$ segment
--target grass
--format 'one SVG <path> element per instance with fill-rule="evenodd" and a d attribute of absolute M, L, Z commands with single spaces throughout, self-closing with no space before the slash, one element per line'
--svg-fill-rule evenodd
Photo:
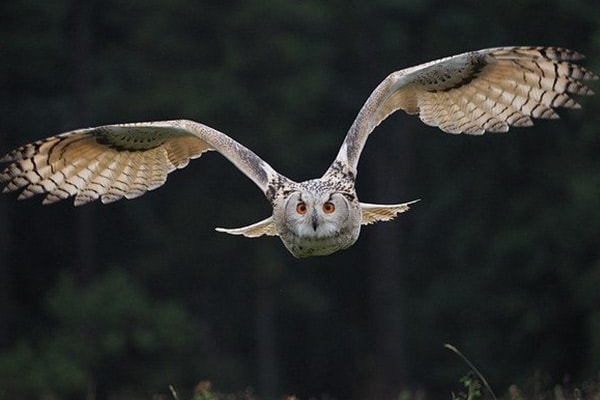
<path fill-rule="evenodd" d="M 498 397 L 493 396 L 476 372 L 471 371 L 458 379 L 460 387 L 457 392 L 450 392 L 446 400 L 575 400 L 600 400 L 600 386 L 597 381 L 586 383 L 579 387 L 567 388 L 562 385 L 557 385 L 551 388 L 543 389 L 538 385 L 530 392 L 524 391 L 516 385 L 511 385 L 502 396 Z M 261 400 L 251 389 L 236 393 L 224 393 L 214 389 L 209 381 L 201 381 L 195 388 L 192 400 Z M 423 391 L 413 392 L 406 390 L 398 395 L 397 400 L 432 400 Z M 179 397 L 175 390 L 171 387 L 171 397 L 156 396 L 155 400 L 188 400 Z M 293 395 L 285 395 L 278 398 L 278 400 L 302 400 Z M 317 400 L 319 397 L 312 397 L 306 400 Z"/>
<path fill-rule="evenodd" d="M 548 389 L 544 388 L 542 384 L 534 384 L 531 391 L 524 391 L 515 384 L 511 385 L 502 396 L 497 397 L 488 382 L 480 371 L 454 346 L 446 344 L 445 347 L 460 357 L 470 369 L 468 373 L 459 378 L 460 389 L 456 392 L 450 392 L 447 400 L 600 400 L 600 381 L 596 378 L 579 386 L 567 387 L 560 384 Z M 191 400 L 260 400 L 250 388 L 238 393 L 224 393 L 214 390 L 210 381 L 201 381 L 196 386 Z M 397 400 L 430 400 L 423 391 L 413 392 L 406 390 L 398 395 Z M 182 400 L 173 387 L 170 387 L 172 397 L 168 398 L 161 396 L 154 400 Z M 293 395 L 283 395 L 278 400 L 301 400 Z M 317 400 L 316 396 L 307 400 Z M 533 380 L 539 383 L 539 377 Z"/>

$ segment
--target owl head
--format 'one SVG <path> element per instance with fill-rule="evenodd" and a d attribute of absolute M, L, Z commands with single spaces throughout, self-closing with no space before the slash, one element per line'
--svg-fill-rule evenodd
<path fill-rule="evenodd" d="M 283 203 L 282 209 L 274 210 L 274 218 L 279 221 L 278 225 L 280 230 L 279 235 L 286 246 L 296 257 L 303 257 L 330 254 L 338 250 L 347 248 L 355 242 L 359 235 L 361 218 L 357 201 L 354 195 L 332 190 L 321 190 L 324 188 L 302 188 L 304 189 L 292 192 Z"/>

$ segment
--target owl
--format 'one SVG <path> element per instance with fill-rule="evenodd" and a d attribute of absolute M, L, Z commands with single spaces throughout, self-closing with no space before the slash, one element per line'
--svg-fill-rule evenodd
<path fill-rule="evenodd" d="M 43 193 L 45 205 L 74 196 L 74 205 L 81 205 L 97 199 L 105 203 L 137 197 L 164 184 L 168 174 L 208 151 L 218 151 L 258 186 L 272 206 L 272 216 L 251 225 L 235 229 L 215 228 L 220 232 L 254 238 L 264 235 L 278 236 L 294 257 L 324 256 L 352 246 L 359 237 L 361 226 L 392 219 L 409 209 L 411 202 L 396 204 L 372 204 L 360 202 L 355 187 L 359 159 L 368 136 L 388 116 L 398 110 L 418 115 L 423 122 L 449 133 L 479 135 L 488 132 L 506 132 L 511 126 L 520 127 L 531 126 L 533 118 L 558 119 L 555 107 L 580 108 L 571 95 L 593 95 L 592 91 L 580 81 L 598 79 L 594 74 L 575 63 L 583 58 L 581 54 L 567 49 L 548 47 L 500 47 L 464 53 L 393 72 L 376 87 L 358 113 L 331 165 L 320 178 L 296 182 L 279 173 L 252 151 L 225 134 L 203 124 L 189 120 L 177 120 L 109 125 L 67 132 L 28 144 L 8 153 L 0 161 L 10 163 L 0 174 L 0 181 L 5 184 L 4 192 L 20 191 L 19 200 Z"/>

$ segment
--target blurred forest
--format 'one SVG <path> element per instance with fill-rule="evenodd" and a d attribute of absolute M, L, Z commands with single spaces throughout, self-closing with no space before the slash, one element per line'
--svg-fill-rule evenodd
<path fill-rule="evenodd" d="M 224 391 L 241 391 L 250 386 L 264 400 L 292 392 L 300 398 L 393 399 L 404 389 L 423 390 L 429 398 L 447 398 L 466 365 L 441 345 L 451 342 L 469 356 L 501 395 L 512 384 L 587 382 L 600 374 L 600 98 L 579 98 L 582 110 L 560 110 L 561 120 L 537 122 L 535 127 L 479 137 L 448 135 L 400 112 L 386 120 L 368 142 L 361 163 L 357 189 L 362 201 L 386 203 L 423 199 L 395 222 L 366 227 L 352 248 L 325 258 L 295 260 L 276 238 L 247 239 L 215 233 L 214 226 L 239 227 L 266 218 L 271 208 L 255 185 L 217 154 L 208 154 L 171 176 L 165 187 L 132 201 L 74 207 L 70 201 L 42 207 L 40 199 L 18 203 L 13 195 L 0 196 L 0 399 L 148 399 L 174 386 L 183 398 L 199 380 L 209 380 Z M 585 67 L 600 73 L 600 9 L 596 0 L 443 1 L 425 0 L 318 1 L 82 0 L 3 0 L 0 5 L 0 154 L 30 141 L 72 129 L 110 123 L 182 118 L 194 119 L 228 133 L 292 179 L 302 180 L 320 175 L 330 163 L 359 108 L 378 83 L 392 71 L 447 55 L 499 45 L 556 45 L 586 53 Z"/>

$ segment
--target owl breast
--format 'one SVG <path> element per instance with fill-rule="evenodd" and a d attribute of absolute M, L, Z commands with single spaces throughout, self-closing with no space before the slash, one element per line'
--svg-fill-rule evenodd
<path fill-rule="evenodd" d="M 298 258 L 304 258 L 314 256 L 324 256 L 329 255 L 337 251 L 345 249 L 353 245 L 359 237 L 360 231 L 360 224 L 351 224 L 354 226 L 345 226 L 325 236 L 317 236 L 310 234 L 299 234 L 292 230 L 288 230 L 284 234 L 280 234 L 280 237 L 285 246 L 290 252 L 294 256 Z"/>

